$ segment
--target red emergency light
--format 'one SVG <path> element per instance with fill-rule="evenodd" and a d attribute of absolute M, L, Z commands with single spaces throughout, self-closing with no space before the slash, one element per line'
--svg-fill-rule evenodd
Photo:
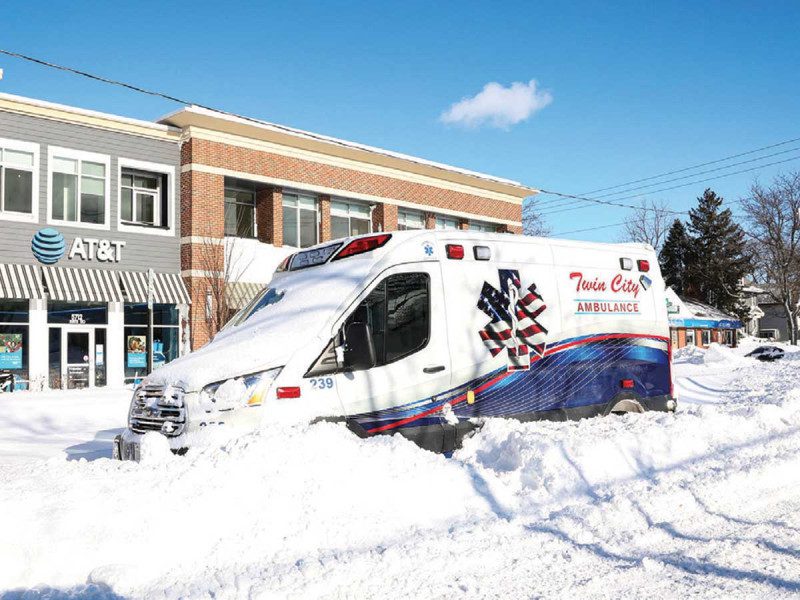
<path fill-rule="evenodd" d="M 634 387 L 634 380 L 632 379 L 624 379 L 620 381 L 621 387 L 621 388 L 626 389 L 633 389 Z"/>
<path fill-rule="evenodd" d="M 637 265 L 640 272 L 649 272 L 650 267 L 649 262 L 648 260 L 637 260 Z"/>
<path fill-rule="evenodd" d="M 301 398 L 301 389 L 298 385 L 293 387 L 281 387 L 277 388 L 276 395 L 278 399 Z"/>
<path fill-rule="evenodd" d="M 331 259 L 333 261 L 344 258 L 367 252 L 372 251 L 385 245 L 392 235 L 387 233 L 356 239 L 347 244 L 336 256 Z"/>
<path fill-rule="evenodd" d="M 450 244 L 446 244 L 446 253 L 448 258 L 451 259 L 460 260 L 464 258 L 464 248 L 462 245 Z"/>

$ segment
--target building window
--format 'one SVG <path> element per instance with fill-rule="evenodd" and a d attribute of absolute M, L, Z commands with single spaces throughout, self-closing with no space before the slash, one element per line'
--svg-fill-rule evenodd
<path fill-rule="evenodd" d="M 34 215 L 34 187 L 35 155 L 33 150 L 23 150 L 22 147 L 29 148 L 27 144 L 17 145 L 10 141 L 6 142 L 0 140 L 0 211 L 7 214 Z"/>
<path fill-rule="evenodd" d="M 488 223 L 476 221 L 469 221 L 469 231 L 488 232 L 492 233 L 497 231 L 497 227 L 494 225 Z"/>
<path fill-rule="evenodd" d="M 51 192 L 50 206 L 51 220 L 103 226 L 107 224 L 108 178 L 109 164 L 108 157 L 69 150 L 51 148 L 51 155 L 49 161 Z"/>
<path fill-rule="evenodd" d="M 331 234 L 333 239 L 336 239 L 370 233 L 372 229 L 371 225 L 371 212 L 369 206 L 362 204 L 337 201 L 331 202 Z"/>
<path fill-rule="evenodd" d="M 418 230 L 425 229 L 425 218 L 422 212 L 414 211 L 400 210 L 398 213 L 398 230 L 402 231 L 405 230 Z"/>
<path fill-rule="evenodd" d="M 317 200 L 312 196 L 284 193 L 282 197 L 283 215 L 283 244 L 290 246 L 304 248 L 318 243 L 318 231 Z"/>
<path fill-rule="evenodd" d="M 226 236 L 245 238 L 252 238 L 256 237 L 255 216 L 256 187 L 254 183 L 242 180 L 232 179 L 225 179 L 225 205 L 224 209 L 225 231 Z"/>
<path fill-rule="evenodd" d="M 160 173 L 156 173 L 128 168 L 122 168 L 120 184 L 121 188 L 120 197 L 120 206 L 121 222 L 125 224 L 149 227 L 168 227 L 167 188 L 167 175 Z"/>
<path fill-rule="evenodd" d="M 435 228 L 441 230 L 458 230 L 458 219 L 449 217 L 436 216 L 436 224 Z"/>
<path fill-rule="evenodd" d="M 151 349 L 153 353 L 153 365 L 154 369 L 177 358 L 179 354 L 180 326 L 179 312 L 176 305 L 168 304 L 153 304 L 153 341 L 151 345 L 147 338 L 148 309 L 146 303 L 124 303 L 124 334 L 125 382 L 135 381 L 147 372 L 147 354 Z"/>
<path fill-rule="evenodd" d="M 685 333 L 686 333 L 686 344 L 687 346 L 691 345 L 695 345 L 695 330 L 693 329 L 687 329 Z"/>
<path fill-rule="evenodd" d="M 30 342 L 28 335 L 29 306 L 28 301 L 4 300 L 0 299 L 0 392 L 27 389 L 28 375 L 28 346 Z"/>
<path fill-rule="evenodd" d="M 707 329 L 703 329 L 701 332 L 701 338 L 703 347 L 704 346 L 708 346 L 711 342 L 711 330 Z"/>

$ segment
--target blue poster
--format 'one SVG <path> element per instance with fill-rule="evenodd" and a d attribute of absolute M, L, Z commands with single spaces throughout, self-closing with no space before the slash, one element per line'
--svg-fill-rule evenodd
<path fill-rule="evenodd" d="M 127 352 L 126 365 L 130 368 L 147 368 L 146 340 L 146 336 L 140 336 L 132 335 L 127 337 Z"/>
<path fill-rule="evenodd" d="M 10 334 L 0 334 L 0 369 L 21 369 L 23 366 L 22 337 L 22 333 L 12 333 Z"/>

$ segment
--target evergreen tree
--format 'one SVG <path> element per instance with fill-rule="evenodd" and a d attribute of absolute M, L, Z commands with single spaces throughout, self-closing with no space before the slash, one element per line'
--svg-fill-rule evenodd
<path fill-rule="evenodd" d="M 681 220 L 675 219 L 669 230 L 665 241 L 659 255 L 659 262 L 666 285 L 671 286 L 676 293 L 680 295 L 684 294 L 684 283 L 686 267 L 686 256 L 691 242 L 687 234 L 685 226 Z"/>
<path fill-rule="evenodd" d="M 698 198 L 698 206 L 690 211 L 688 229 L 690 240 L 685 258 L 685 275 L 683 283 L 683 291 L 689 296 L 727 312 L 737 314 L 740 310 L 740 291 L 742 277 L 751 271 L 751 261 L 746 249 L 743 230 L 734 220 L 730 209 L 722 209 L 723 198 L 718 196 L 710 189 L 706 189 L 702 196 Z"/>

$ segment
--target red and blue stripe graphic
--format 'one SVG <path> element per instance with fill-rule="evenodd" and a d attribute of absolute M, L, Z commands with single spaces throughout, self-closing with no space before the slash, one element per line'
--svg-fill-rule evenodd
<path fill-rule="evenodd" d="M 643 398 L 662 396 L 670 393 L 669 339 L 663 336 L 622 333 L 606 333 L 567 339 L 551 344 L 542 356 L 532 355 L 530 369 L 522 371 L 510 371 L 504 366 L 443 393 L 394 408 L 352 416 L 368 434 L 384 433 L 400 428 L 442 423 L 442 408 L 448 403 L 459 420 L 477 417 L 515 417 L 543 411 L 607 403 L 619 393 L 621 379 L 634 379 L 634 393 Z M 475 393 L 475 403 L 466 403 L 469 390 Z"/>

